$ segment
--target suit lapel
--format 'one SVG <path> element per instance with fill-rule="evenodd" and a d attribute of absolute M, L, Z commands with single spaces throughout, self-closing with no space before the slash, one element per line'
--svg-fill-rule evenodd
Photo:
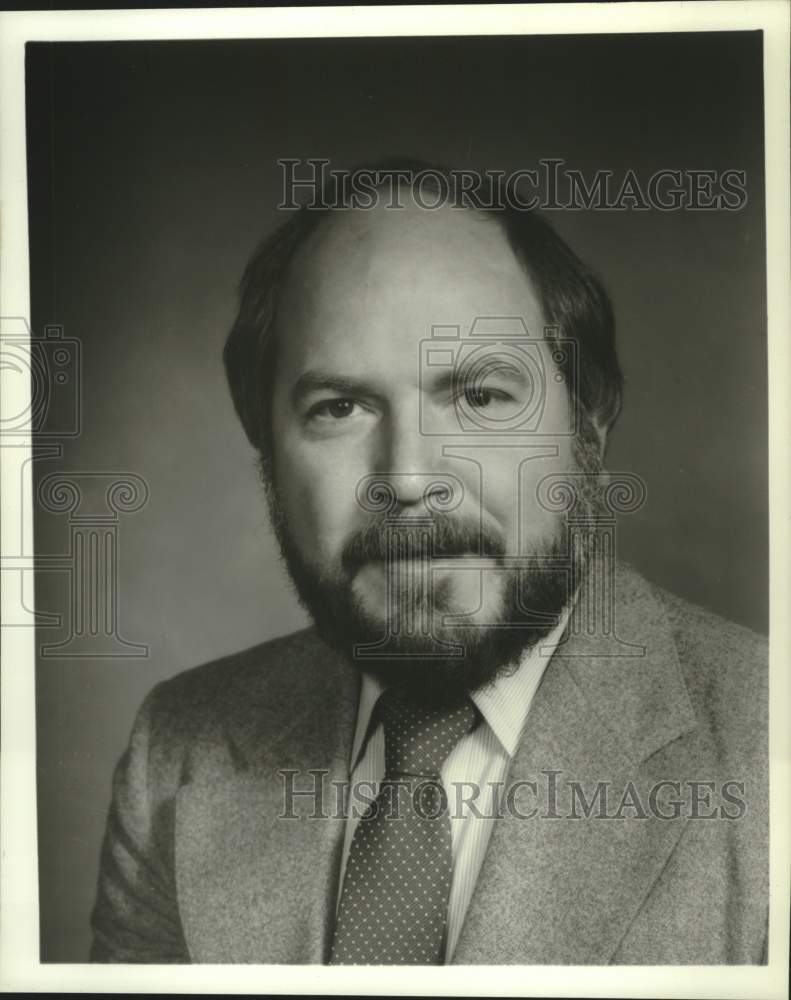
<path fill-rule="evenodd" d="M 212 745 L 202 767 L 179 792 L 176 811 L 177 887 L 186 943 L 193 961 L 255 963 L 322 963 L 327 957 L 344 827 L 332 782 L 348 782 L 348 764 L 359 686 L 355 672 L 341 665 L 323 645 L 305 651 L 299 677 L 270 679 L 263 696 L 264 676 L 256 689 L 233 692 L 234 714 Z M 321 797 L 295 795 L 287 807 L 287 789 L 304 790 L 318 787 Z M 289 692 L 288 704 L 272 702 L 282 690 Z"/>
<path fill-rule="evenodd" d="M 671 634 L 663 614 L 644 581 L 624 567 L 619 567 L 618 628 L 624 640 L 637 642 L 637 651 L 623 646 L 626 655 L 612 655 L 612 642 L 602 643 L 584 629 L 558 648 L 535 695 L 519 749 L 512 761 L 506 789 L 527 781 L 495 827 L 453 960 L 456 964 L 603 964 L 610 960 L 680 837 L 686 820 L 659 819 L 649 807 L 650 788 L 663 779 L 685 781 L 690 775 L 691 740 L 681 738 L 695 727 L 694 713 L 681 674 Z M 590 818 L 585 818 L 581 799 L 573 809 L 571 782 L 577 782 L 588 803 L 596 801 Z M 607 783 L 598 800 L 593 799 L 599 781 Z M 604 817 L 599 819 L 601 796 L 606 792 Z"/>

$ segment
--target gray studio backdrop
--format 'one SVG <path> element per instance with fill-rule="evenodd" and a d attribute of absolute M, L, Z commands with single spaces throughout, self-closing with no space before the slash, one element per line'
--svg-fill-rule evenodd
<path fill-rule="evenodd" d="M 29 45 L 27 70 L 33 330 L 40 337 L 49 323 L 80 344 L 80 434 L 60 439 L 61 458 L 41 456 L 34 466 L 37 484 L 59 472 L 82 482 L 86 532 L 111 539 L 118 558 L 118 622 L 126 654 L 148 646 L 147 656 L 108 656 L 69 641 L 76 510 L 54 492 L 36 515 L 36 551 L 52 563 L 36 575 L 38 609 L 62 615 L 61 626 L 40 629 L 37 680 L 39 848 L 42 959 L 71 962 L 86 961 L 92 900 L 113 767 L 125 745 L 134 713 L 152 684 L 194 664 L 301 627 L 305 622 L 278 562 L 250 449 L 234 416 L 219 360 L 244 262 L 263 232 L 278 221 L 279 157 L 328 157 L 338 167 L 393 154 L 414 155 L 463 167 L 517 169 L 554 156 L 591 175 L 600 168 L 647 178 L 658 169 L 745 170 L 748 201 L 740 211 L 558 211 L 549 215 L 561 233 L 602 276 L 615 302 L 626 387 L 625 407 L 610 446 L 609 466 L 641 475 L 649 488 L 646 506 L 620 523 L 618 552 L 659 584 L 761 632 L 767 624 L 767 467 L 763 159 L 760 33 L 722 35 L 183 43 Z M 139 477 L 115 505 L 99 523 L 108 483 L 123 473 Z M 149 494 L 138 510 L 130 497 L 142 482 Z"/>

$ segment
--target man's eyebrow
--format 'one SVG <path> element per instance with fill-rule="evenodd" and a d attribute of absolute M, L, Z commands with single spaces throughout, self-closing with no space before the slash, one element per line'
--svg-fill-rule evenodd
<path fill-rule="evenodd" d="M 301 374 L 295 383 L 292 392 L 292 399 L 296 401 L 312 392 L 323 391 L 331 391 L 343 395 L 372 395 L 372 388 L 370 384 L 360 379 L 320 370 L 309 370 Z"/>
<path fill-rule="evenodd" d="M 313 392 L 329 391 L 346 396 L 370 396 L 377 395 L 376 391 L 369 381 L 320 369 L 304 371 L 295 382 L 291 395 L 294 403 Z M 504 378 L 525 381 L 524 373 L 518 365 L 501 358 L 494 358 L 490 365 L 475 366 L 475 371 L 466 372 L 464 365 L 455 369 L 445 369 L 434 378 L 427 379 L 423 384 L 435 391 L 444 391 L 458 384 L 482 384 L 487 378 L 496 374 Z"/>
<path fill-rule="evenodd" d="M 447 368 L 437 374 L 435 378 L 426 380 L 432 390 L 441 392 L 459 385 L 483 385 L 487 379 L 495 375 L 510 380 L 525 382 L 529 381 L 530 377 L 519 365 L 500 358 L 493 358 L 491 363 L 480 363 L 474 366 L 467 366 L 463 364 L 455 368 Z"/>

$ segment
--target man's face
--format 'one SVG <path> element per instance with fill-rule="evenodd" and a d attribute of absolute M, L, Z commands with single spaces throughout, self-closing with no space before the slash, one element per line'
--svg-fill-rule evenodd
<path fill-rule="evenodd" d="M 525 600 L 544 591 L 535 609 L 558 613 L 568 595 L 562 576 L 532 569 L 518 572 L 504 557 L 556 555 L 563 538 L 559 517 L 536 500 L 537 485 L 546 475 L 576 468 L 571 399 L 542 337 L 545 320 L 531 284 L 497 223 L 483 215 L 446 208 L 431 212 L 412 209 L 344 212 L 322 225 L 294 261 L 278 312 L 278 353 L 272 401 L 273 496 L 283 552 L 302 596 L 326 636 L 351 654 L 354 643 L 383 640 L 380 657 L 359 664 L 392 680 L 409 676 L 413 684 L 439 670 L 444 688 L 458 676 L 463 687 L 490 678 L 497 664 L 473 668 L 464 660 L 511 658 L 552 626 L 525 628 Z M 522 317 L 529 333 L 529 349 L 482 336 L 469 339 L 477 317 Z M 458 325 L 461 337 L 437 355 L 429 352 L 433 328 Z M 444 641 L 457 644 L 447 663 L 438 654 Z M 529 430 L 518 431 L 520 412 L 534 414 Z M 516 619 L 522 629 L 493 629 Z"/>

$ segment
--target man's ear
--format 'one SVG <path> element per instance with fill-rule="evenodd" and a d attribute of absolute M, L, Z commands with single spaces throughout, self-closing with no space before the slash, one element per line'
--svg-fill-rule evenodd
<path fill-rule="evenodd" d="M 606 449 L 609 428 L 608 425 L 601 421 L 598 416 L 594 416 L 591 421 L 599 442 L 599 446 L 600 456 L 603 462 Z"/>
<path fill-rule="evenodd" d="M 619 390 L 614 405 L 609 411 L 606 421 L 601 413 L 594 413 L 590 414 L 589 419 L 599 441 L 599 451 L 602 462 L 604 461 L 609 432 L 613 426 L 620 412 L 622 404 L 622 396 Z"/>

